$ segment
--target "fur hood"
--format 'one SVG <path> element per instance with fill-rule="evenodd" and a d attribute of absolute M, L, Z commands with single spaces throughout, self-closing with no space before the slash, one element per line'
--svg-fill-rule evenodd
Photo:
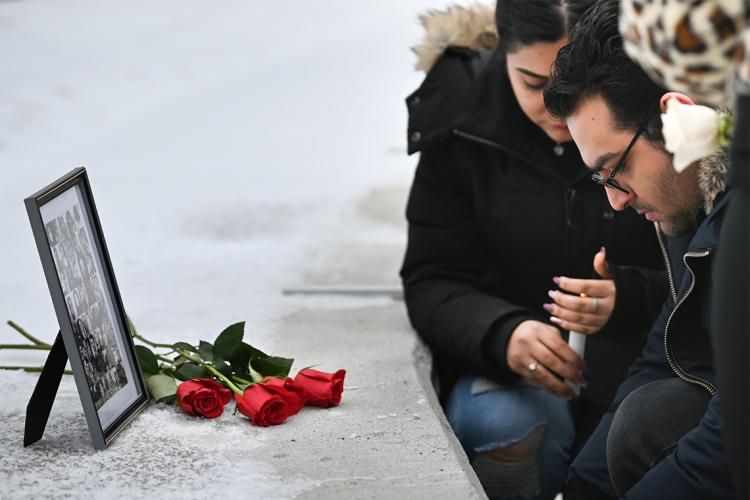
<path fill-rule="evenodd" d="M 715 199 L 719 193 L 723 192 L 726 186 L 729 159 L 727 149 L 722 147 L 709 156 L 702 159 L 699 164 L 698 169 L 698 181 L 700 189 L 704 199 L 704 209 L 707 215 L 712 210 Z"/>
<path fill-rule="evenodd" d="M 465 48 L 481 52 L 494 48 L 497 44 L 498 38 L 495 21 L 494 9 L 484 4 L 476 3 L 467 7 L 455 5 L 443 10 L 431 10 L 418 17 L 425 30 L 423 40 L 411 49 L 417 56 L 416 69 L 421 71 L 428 72 L 449 46 Z"/>

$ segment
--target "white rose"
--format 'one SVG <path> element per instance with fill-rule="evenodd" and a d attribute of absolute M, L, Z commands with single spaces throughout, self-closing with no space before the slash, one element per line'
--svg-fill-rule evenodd
<path fill-rule="evenodd" d="M 705 106 L 683 104 L 673 97 L 667 101 L 666 113 L 662 113 L 662 132 L 665 142 L 665 149 L 674 155 L 673 164 L 676 171 L 680 172 L 694 162 L 711 154 L 720 146 L 718 133 L 719 115 L 715 110 Z"/>

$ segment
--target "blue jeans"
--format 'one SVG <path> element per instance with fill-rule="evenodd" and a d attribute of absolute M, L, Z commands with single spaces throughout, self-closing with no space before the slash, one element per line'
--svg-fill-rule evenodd
<path fill-rule="evenodd" d="M 449 396 L 446 406 L 447 418 L 462 445 L 489 498 L 551 500 L 560 491 L 566 476 L 575 435 L 573 420 L 567 401 L 550 394 L 525 381 L 506 386 L 496 384 L 480 377 L 464 375 L 459 380 Z"/>

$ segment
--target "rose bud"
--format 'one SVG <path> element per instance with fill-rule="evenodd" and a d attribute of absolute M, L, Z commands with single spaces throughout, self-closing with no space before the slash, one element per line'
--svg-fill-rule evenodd
<path fill-rule="evenodd" d="M 177 387 L 177 398 L 181 409 L 186 413 L 190 415 L 199 415 L 209 419 L 218 417 L 223 413 L 224 407 L 231 399 L 232 392 L 221 384 L 211 379 L 196 378 L 183 382 Z"/>
<path fill-rule="evenodd" d="M 278 425 L 284 422 L 289 415 L 289 404 L 280 396 L 272 393 L 263 387 L 264 384 L 257 383 L 248 387 L 244 392 L 242 396 L 235 394 L 238 410 L 244 415 L 248 417 L 253 425 L 260 426 Z"/>
<path fill-rule="evenodd" d="M 334 406 L 339 404 L 343 390 L 344 379 L 346 371 L 342 369 L 332 373 L 327 373 L 312 369 L 303 369 L 295 377 L 294 382 L 305 390 L 307 398 L 305 404 L 326 407 Z"/>
<path fill-rule="evenodd" d="M 262 381 L 262 385 L 267 391 L 280 396 L 286 401 L 289 406 L 289 412 L 290 416 L 299 412 L 304 405 L 306 400 L 306 394 L 304 388 L 295 384 L 291 378 L 284 379 L 279 377 L 265 377 Z"/>

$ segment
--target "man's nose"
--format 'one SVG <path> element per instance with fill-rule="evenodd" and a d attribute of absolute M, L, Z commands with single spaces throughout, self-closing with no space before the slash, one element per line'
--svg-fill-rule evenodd
<path fill-rule="evenodd" d="M 610 188 L 604 188 L 606 192 L 608 200 L 613 209 L 617 211 L 621 211 L 625 209 L 629 206 L 632 201 L 634 197 L 632 190 L 628 195 L 616 189 Z"/>

